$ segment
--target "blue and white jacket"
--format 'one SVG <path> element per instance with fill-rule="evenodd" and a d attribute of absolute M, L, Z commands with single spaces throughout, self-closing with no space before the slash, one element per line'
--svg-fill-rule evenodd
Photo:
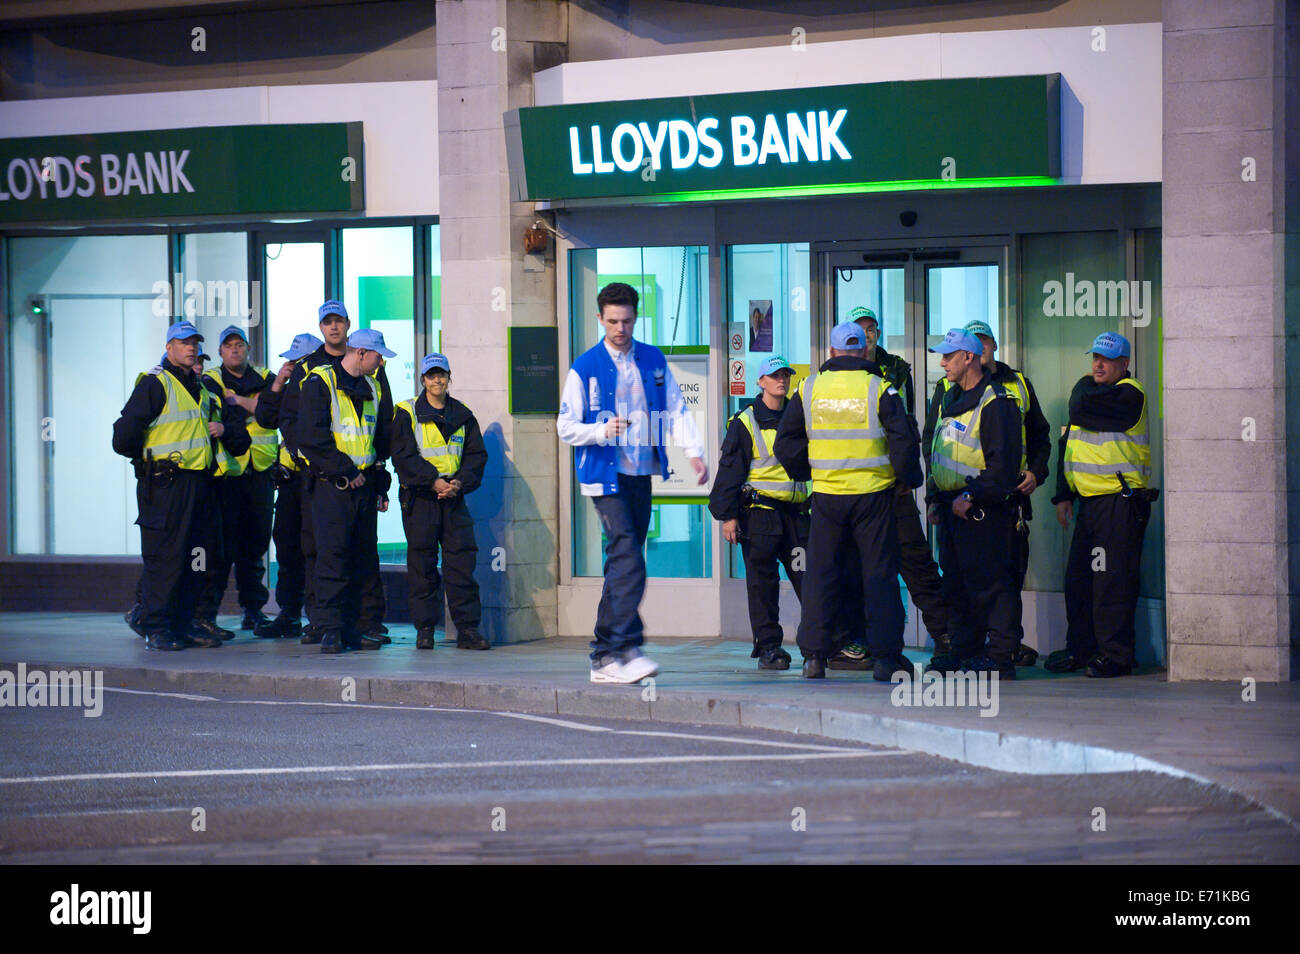
<path fill-rule="evenodd" d="M 557 425 L 559 438 L 576 448 L 576 466 L 582 493 L 588 497 L 618 493 L 619 438 L 605 436 L 606 422 L 621 414 L 616 404 L 618 372 L 603 339 L 575 360 L 567 375 Z M 668 479 L 669 469 L 666 440 L 671 439 L 685 450 L 687 457 L 704 457 L 697 428 L 662 352 L 650 344 L 633 341 L 632 357 L 641 376 L 650 422 L 659 421 L 661 426 L 645 428 L 652 438 L 661 478 Z"/>

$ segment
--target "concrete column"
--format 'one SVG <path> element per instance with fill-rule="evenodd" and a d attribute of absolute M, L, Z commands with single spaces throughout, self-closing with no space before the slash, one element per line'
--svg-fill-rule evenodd
<path fill-rule="evenodd" d="M 1279 681 L 1296 678 L 1300 612 L 1300 369 L 1297 223 L 1300 219 L 1300 88 L 1296 54 L 1300 47 L 1300 0 L 1237 0 L 1223 3 L 1165 0 L 1163 94 L 1163 297 L 1167 592 L 1170 678 Z"/>
<path fill-rule="evenodd" d="M 508 326 L 556 324 L 554 242 L 550 246 L 542 272 L 525 270 L 522 231 L 536 219 L 532 203 L 510 203 L 502 114 L 508 109 L 533 105 L 532 74 L 563 60 L 568 5 L 547 0 L 438 0 L 436 9 L 443 343 L 452 367 L 452 394 L 472 408 L 482 428 L 490 459 L 484 486 L 469 498 L 479 549 L 477 577 L 483 597 L 483 633 L 497 642 L 538 639 L 557 633 L 558 530 L 558 477 L 555 419 L 511 416 L 508 404 Z"/>

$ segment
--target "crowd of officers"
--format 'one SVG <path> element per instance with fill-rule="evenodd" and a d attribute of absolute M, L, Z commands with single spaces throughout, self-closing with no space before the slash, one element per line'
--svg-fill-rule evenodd
<path fill-rule="evenodd" d="M 480 485 L 488 457 L 477 421 L 466 406 L 449 395 L 451 366 L 443 354 L 428 354 L 420 364 L 421 394 L 395 405 L 383 361 L 394 356 L 377 329 L 353 330 L 344 304 L 331 299 L 318 308 L 320 336 L 299 334 L 276 375 L 248 363 L 249 338 L 240 326 L 231 325 L 220 333 L 220 366 L 203 370 L 202 336 L 188 320 L 169 326 L 161 363 L 140 376 L 113 430 L 113 450 L 131 460 L 135 471 L 143 570 L 127 623 L 154 650 L 218 647 L 236 635 L 215 621 L 233 565 L 242 615 L 241 628 L 263 638 L 295 638 L 326 653 L 378 649 L 391 641 L 383 621 L 387 605 L 378 565 L 377 515 L 388 510 L 391 478 L 384 461 L 391 458 L 400 480 L 399 501 L 407 543 L 409 601 L 419 649 L 433 649 L 445 589 L 459 649 L 491 649 L 479 630 L 482 610 L 473 571 L 478 554 L 465 497 Z M 278 568 L 275 596 L 280 613 L 273 619 L 261 612 L 270 595 L 262 582 L 268 545 L 274 538 Z"/>
<path fill-rule="evenodd" d="M 930 352 L 939 354 L 944 372 L 929 401 L 923 433 L 916 433 L 910 365 L 879 345 L 880 325 L 872 310 L 859 307 L 830 333 L 830 359 L 789 394 L 793 369 L 781 356 L 768 357 L 759 368 L 759 394 L 729 422 L 709 505 L 728 542 L 741 544 L 754 646 L 759 669 L 789 669 L 779 617 L 779 567 L 783 567 L 803 608 L 796 636 L 806 678 L 824 678 L 826 669 L 870 670 L 880 682 L 913 668 L 902 653 L 905 616 L 898 580 L 901 575 L 935 645 L 928 673 L 987 672 L 1007 680 L 1038 658 L 1023 642 L 1021 594 L 1029 561 L 1030 496 L 1047 481 L 1052 434 L 1027 376 L 996 359 L 996 335 L 982 320 L 951 331 Z M 1074 385 L 1057 452 L 1056 512 L 1063 528 L 1076 519 L 1066 572 L 1067 646 L 1046 658 L 1045 669 L 1102 678 L 1126 675 L 1134 668 L 1134 625 L 1143 535 L 1157 491 L 1148 487 L 1151 471 L 1145 390 L 1129 373 L 1130 343 L 1120 334 L 1098 335 L 1089 351 L 1093 368 Z M 925 485 L 926 519 L 935 529 L 939 558 L 937 566 L 912 492 Z"/>
<path fill-rule="evenodd" d="M 203 371 L 202 335 L 186 320 L 169 327 L 161 363 L 140 377 L 114 428 L 113 447 L 134 465 L 144 567 L 128 622 L 152 650 L 216 647 L 236 635 L 215 622 L 232 566 L 243 613 L 241 628 L 264 638 L 297 638 L 326 654 L 388 644 L 377 544 L 377 514 L 388 509 L 393 460 L 407 545 L 409 600 L 419 648 L 432 650 L 445 587 L 459 648 L 487 649 L 474 570 L 477 548 L 465 497 L 481 483 L 487 455 L 475 416 L 450 394 L 450 364 L 440 353 L 422 359 L 420 395 L 394 405 L 383 361 L 394 356 L 376 329 L 354 331 L 343 304 L 327 300 L 318 311 L 320 336 L 299 334 L 276 375 L 248 363 L 248 338 L 238 325 L 221 332 L 219 366 Z M 761 669 L 789 669 L 779 617 L 779 567 L 783 568 L 803 606 L 797 636 L 805 678 L 824 678 L 826 669 L 871 670 L 881 682 L 913 669 L 902 653 L 905 613 L 897 577 L 901 575 L 936 646 L 928 672 L 994 672 L 1006 679 L 1037 658 L 1023 643 L 1021 593 L 1028 564 L 1031 495 L 1047 480 L 1051 433 L 1029 378 L 995 358 L 997 338 L 981 320 L 951 331 L 934 347 L 945 373 L 930 398 L 922 434 L 915 427 L 911 367 L 881 346 L 876 314 L 859 307 L 830 333 L 830 359 L 789 394 L 793 369 L 778 355 L 763 361 L 755 400 L 730 420 L 709 504 L 727 542 L 741 544 L 755 657 Z M 1130 344 L 1123 336 L 1106 332 L 1091 346 L 1092 370 L 1075 384 L 1057 452 L 1056 511 L 1062 527 L 1076 520 L 1066 572 L 1067 647 L 1048 656 L 1046 669 L 1109 678 L 1132 672 L 1140 553 L 1153 499 L 1145 390 L 1129 373 Z M 265 616 L 264 558 L 272 538 L 277 554 L 276 619 Z M 940 554 L 937 566 L 912 491 L 922 486 Z"/>

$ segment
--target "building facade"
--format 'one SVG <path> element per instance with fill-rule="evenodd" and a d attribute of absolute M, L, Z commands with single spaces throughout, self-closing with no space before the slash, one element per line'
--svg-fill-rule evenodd
<path fill-rule="evenodd" d="M 978 317 L 998 332 L 999 358 L 1029 374 L 1056 437 L 1094 335 L 1112 329 L 1133 340 L 1134 372 L 1149 393 L 1155 486 L 1163 488 L 1146 535 L 1138 616 L 1139 661 L 1167 664 L 1171 678 L 1290 680 L 1296 674 L 1298 559 L 1297 388 L 1297 2 L 1241 4 L 1065 2 L 1027 13 L 1022 3 L 955 4 L 818 4 L 797 15 L 760 3 L 446 1 L 288 4 L 287 8 L 119 3 L 12 18 L 1 23 L 5 370 L 3 551 L 5 609 L 114 608 L 128 601 L 138 547 L 128 466 L 108 448 L 109 426 L 169 320 L 184 313 L 213 334 L 235 317 L 249 325 L 255 359 L 272 367 L 293 334 L 313 329 L 320 299 L 342 297 L 359 326 L 380 327 L 399 356 L 388 369 L 395 387 L 414 394 L 414 359 L 432 349 L 450 355 L 453 392 L 477 413 L 493 463 L 470 505 L 477 521 L 486 633 L 505 641 L 589 633 L 601 587 L 600 527 L 575 486 L 572 451 L 556 439 L 553 404 L 570 361 L 598 340 L 594 294 L 608 280 L 628 281 L 642 291 L 637 337 L 665 350 L 714 458 L 728 417 L 755 393 L 757 364 L 779 352 L 803 375 L 825 358 L 829 329 L 859 304 L 880 315 L 883 346 L 912 363 L 918 420 L 941 369 L 926 349 L 948 328 Z M 748 635 L 742 562 L 708 515 L 702 488 L 656 479 L 644 613 L 650 638 Z M 1045 652 L 1064 646 L 1063 572 L 1069 540 L 1051 511 L 1055 473 L 1036 495 L 1025 603 L 1026 642 Z M 404 614 L 401 525 L 392 513 L 380 531 L 394 619 Z M 89 369 L 106 398 L 88 403 L 80 381 Z M 909 602 L 908 645 L 929 641 Z M 792 636 L 798 605 L 787 591 L 783 616 Z"/>

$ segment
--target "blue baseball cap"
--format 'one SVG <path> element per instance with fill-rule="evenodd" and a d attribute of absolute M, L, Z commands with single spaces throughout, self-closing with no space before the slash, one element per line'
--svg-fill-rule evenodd
<path fill-rule="evenodd" d="M 772 375 L 780 371 L 784 370 L 793 374 L 793 370 L 783 356 L 778 355 L 774 355 L 767 358 L 760 364 L 758 372 L 759 377 Z"/>
<path fill-rule="evenodd" d="M 853 321 L 847 321 L 837 325 L 832 329 L 830 337 L 830 346 L 837 350 L 851 350 L 865 347 L 865 340 L 861 327 Z"/>
<path fill-rule="evenodd" d="M 421 377 L 431 371 L 440 369 L 451 375 L 449 362 L 445 355 L 438 353 L 432 353 L 427 355 L 422 359 L 420 371 Z"/>
<path fill-rule="evenodd" d="M 375 351 L 388 358 L 396 357 L 396 352 L 387 349 L 382 333 L 375 329 L 363 329 L 352 333 L 347 340 L 347 345 L 351 348 Z"/>
<path fill-rule="evenodd" d="M 978 356 L 983 355 L 983 344 L 972 334 L 963 329 L 955 328 L 948 331 L 944 339 L 935 346 L 927 349 L 930 353 L 947 354 L 960 350 L 967 351 Z"/>
<path fill-rule="evenodd" d="M 878 318 L 873 310 L 864 306 L 857 306 L 850 311 L 848 320 L 856 322 L 860 320 L 868 319 L 875 322 L 879 325 Z"/>
<path fill-rule="evenodd" d="M 986 336 L 993 340 L 996 345 L 997 341 L 996 336 L 989 324 L 981 320 L 971 320 L 962 329 L 969 334 Z"/>
<path fill-rule="evenodd" d="M 244 329 L 239 326 L 233 324 L 223 329 L 219 337 L 219 343 L 223 345 L 230 336 L 237 336 L 243 340 L 246 345 L 250 342 Z"/>
<path fill-rule="evenodd" d="M 184 340 L 196 336 L 201 343 L 204 339 L 197 329 L 190 321 L 182 320 L 169 326 L 166 333 L 165 343 L 177 339 Z"/>
<path fill-rule="evenodd" d="M 1113 359 L 1122 356 L 1129 356 L 1131 352 L 1130 342 L 1122 335 L 1112 332 L 1101 333 L 1096 337 L 1090 349 L 1084 353 L 1093 354 L 1099 354 L 1107 358 Z"/>
<path fill-rule="evenodd" d="M 337 300 L 327 300 L 318 308 L 318 321 L 323 322 L 328 315 L 338 315 L 350 322 L 349 315 L 343 303 Z"/>
<path fill-rule="evenodd" d="M 324 344 L 321 339 L 309 333 L 304 333 L 295 336 L 289 349 L 279 356 L 291 360 L 298 360 L 314 352 Z"/>

